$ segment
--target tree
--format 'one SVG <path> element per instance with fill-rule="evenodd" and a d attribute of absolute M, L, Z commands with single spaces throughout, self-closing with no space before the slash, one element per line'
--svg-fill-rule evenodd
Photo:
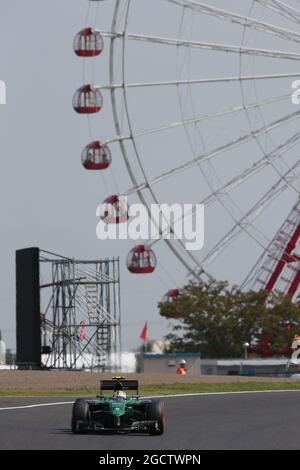
<path fill-rule="evenodd" d="M 243 343 L 248 342 L 252 351 L 260 355 L 280 355 L 288 353 L 293 334 L 299 333 L 300 315 L 299 303 L 294 304 L 289 296 L 285 296 L 264 291 L 256 292 L 252 291 L 244 292 L 235 286 L 230 288 L 228 282 L 211 281 L 207 283 L 201 282 L 193 282 L 186 286 L 178 297 L 171 302 L 165 302 L 160 304 L 161 315 L 171 320 L 172 333 L 166 337 L 171 341 L 170 351 L 193 352 L 201 352 L 204 357 L 215 358 L 229 358 L 240 357 L 243 353 Z"/>
<path fill-rule="evenodd" d="M 268 296 L 265 308 L 264 316 L 260 320 L 260 324 L 261 330 L 258 343 L 256 349 L 258 354 L 262 356 L 287 355 L 291 354 L 290 346 L 294 335 L 299 334 L 300 328 L 300 319 L 299 315 L 300 307 L 299 301 L 293 303 L 290 296 L 277 293 L 273 293 Z"/>

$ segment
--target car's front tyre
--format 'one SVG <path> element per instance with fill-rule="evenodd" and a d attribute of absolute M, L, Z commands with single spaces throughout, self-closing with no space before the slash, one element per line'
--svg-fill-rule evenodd
<path fill-rule="evenodd" d="M 86 400 L 82 399 L 78 399 L 74 402 L 72 412 L 71 426 L 71 429 L 74 434 L 79 434 L 83 433 L 87 430 L 89 423 L 89 405 Z"/>
<path fill-rule="evenodd" d="M 165 429 L 165 411 L 164 402 L 160 400 L 154 400 L 148 405 L 147 418 L 148 420 L 155 421 L 155 424 L 151 424 L 149 431 L 150 435 L 161 435 L 164 433 Z"/>

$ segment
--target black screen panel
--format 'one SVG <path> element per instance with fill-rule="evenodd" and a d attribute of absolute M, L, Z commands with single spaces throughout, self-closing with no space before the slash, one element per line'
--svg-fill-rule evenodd
<path fill-rule="evenodd" d="M 28 369 L 38 369 L 41 365 L 41 348 L 40 315 L 40 296 L 39 273 L 39 248 L 29 248 L 16 251 L 16 323 L 17 345 L 17 356 L 16 361 L 19 368 Z"/>

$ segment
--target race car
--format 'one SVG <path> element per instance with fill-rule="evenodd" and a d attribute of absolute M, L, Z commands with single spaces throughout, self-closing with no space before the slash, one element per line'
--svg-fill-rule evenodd
<path fill-rule="evenodd" d="M 85 433 L 91 431 L 105 431 L 125 433 L 134 432 L 148 433 L 151 435 L 160 435 L 164 433 L 165 425 L 165 414 L 163 401 L 156 399 L 140 398 L 138 394 L 138 380 L 127 380 L 123 377 L 113 377 L 112 380 L 104 380 L 100 381 L 100 394 L 94 399 L 78 399 L 74 402 L 72 411 L 71 428 L 74 434 Z M 130 395 L 126 395 L 126 391 L 135 391 L 137 394 Z M 113 395 L 103 395 L 109 391 L 113 391 Z"/>

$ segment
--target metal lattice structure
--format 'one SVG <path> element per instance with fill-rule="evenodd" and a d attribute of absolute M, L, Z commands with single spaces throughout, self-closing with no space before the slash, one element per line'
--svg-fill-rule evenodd
<path fill-rule="evenodd" d="M 78 369 L 85 368 L 102 371 L 119 370 L 120 366 L 121 337 L 120 330 L 120 286 L 119 259 L 85 260 L 71 259 L 40 250 L 40 267 L 41 311 L 42 349 L 44 353 L 42 357 L 43 367 L 54 368 Z"/>
<path fill-rule="evenodd" d="M 292 297 L 296 294 L 300 283 L 300 260 L 299 249 L 297 250 L 297 246 L 300 236 L 300 198 L 276 234 L 270 245 L 267 253 L 260 263 L 256 265 L 251 277 L 255 279 L 252 286 L 255 290 L 264 289 L 268 291 L 276 290 L 283 293 L 288 294 Z M 250 281 L 248 284 L 251 285 Z"/>

